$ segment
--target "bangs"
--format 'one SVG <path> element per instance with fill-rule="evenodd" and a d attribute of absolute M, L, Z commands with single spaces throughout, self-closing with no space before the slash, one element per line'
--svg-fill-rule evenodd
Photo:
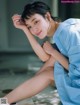
<path fill-rule="evenodd" d="M 29 11 L 25 11 L 23 12 L 21 17 L 22 21 L 25 21 L 25 19 L 30 19 L 33 14 L 34 16 L 35 12 L 32 10 L 27 10 Z"/>
<path fill-rule="evenodd" d="M 41 2 L 35 2 L 33 3 L 27 4 L 24 8 L 23 12 L 21 16 L 22 21 L 26 22 L 25 21 L 25 19 L 30 19 L 31 16 L 37 13 L 43 16 L 44 18 L 45 16 L 45 15 L 48 11 L 51 15 L 50 9 L 45 3 Z"/>

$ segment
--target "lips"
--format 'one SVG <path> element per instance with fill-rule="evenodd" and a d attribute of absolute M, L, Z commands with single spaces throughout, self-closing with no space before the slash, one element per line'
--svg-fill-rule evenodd
<path fill-rule="evenodd" d="M 37 35 L 38 37 L 40 35 L 42 31 L 39 32 L 35 34 Z"/>

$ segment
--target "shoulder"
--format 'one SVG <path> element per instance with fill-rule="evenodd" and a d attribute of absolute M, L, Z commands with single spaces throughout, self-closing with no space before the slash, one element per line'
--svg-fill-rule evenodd
<path fill-rule="evenodd" d="M 62 22 L 60 27 L 62 27 L 62 31 L 67 31 L 68 30 L 72 31 L 71 28 L 72 30 L 73 26 L 76 26 L 74 25 L 79 24 L 80 26 L 80 19 L 74 18 L 70 18 Z"/>
<path fill-rule="evenodd" d="M 58 38 L 60 39 L 61 42 L 62 42 L 65 46 L 68 47 L 68 50 L 70 46 L 80 45 L 80 19 L 73 19 L 73 18 L 70 18 L 71 19 L 65 20 L 64 22 L 61 23 L 62 26 L 62 30 L 61 31 Z M 68 46 L 69 45 L 69 46 Z"/>
<path fill-rule="evenodd" d="M 80 24 L 80 19 L 71 18 L 66 20 L 62 22 L 61 22 L 55 33 L 53 37 L 53 40 L 57 39 L 57 38 L 61 40 L 61 41 L 64 40 L 64 41 L 68 40 L 68 41 L 72 39 L 72 36 L 74 40 L 74 37 L 78 36 L 76 35 L 77 33 L 77 31 L 79 35 L 80 33 L 80 31 L 78 32 L 77 30 L 79 30 L 78 28 L 80 27 L 76 28 L 75 29 L 76 25 L 76 24 Z"/>
<path fill-rule="evenodd" d="M 71 24 L 66 27 L 64 27 L 64 29 L 62 31 L 62 37 L 64 37 L 65 42 L 68 42 L 66 43 L 73 47 L 78 46 L 80 47 L 79 44 L 80 46 L 80 19 L 71 19 L 67 20 L 63 23 L 66 23 Z M 71 23 L 71 21 L 72 21 L 72 22 Z"/>
<path fill-rule="evenodd" d="M 62 27 L 62 28 L 61 32 L 64 33 L 68 34 L 66 33 L 71 34 L 77 33 L 75 32 L 79 30 L 80 30 L 80 19 L 75 18 L 72 18 L 68 19 L 62 22 L 60 27 Z"/>
<path fill-rule="evenodd" d="M 70 18 L 62 22 L 64 24 L 73 24 L 80 23 L 80 19 L 76 18 Z"/>
<path fill-rule="evenodd" d="M 66 20 L 62 22 L 61 22 L 57 29 L 58 34 L 61 32 L 68 32 L 68 30 L 71 26 L 75 24 L 80 22 L 80 20 L 80 19 L 71 18 Z M 78 21 L 79 21 L 79 22 L 78 22 Z"/>

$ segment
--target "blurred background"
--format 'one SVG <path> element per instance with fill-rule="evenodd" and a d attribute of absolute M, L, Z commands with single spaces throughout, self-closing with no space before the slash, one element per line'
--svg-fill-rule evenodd
<path fill-rule="evenodd" d="M 5 94 L 13 89 L 21 83 L 27 79 L 33 76 L 39 69 L 43 64 L 34 53 L 24 33 L 20 30 L 15 28 L 13 25 L 11 18 L 14 14 L 21 14 L 25 5 L 26 4 L 30 2 L 36 1 L 40 1 L 38 0 L 0 0 L 0 97 L 4 96 Z M 51 11 L 54 17 L 59 17 L 63 22 L 65 19 L 72 18 L 80 18 L 80 3 L 61 3 L 61 0 L 39 0 L 42 1 L 49 5 L 51 9 Z M 36 38 L 41 45 L 45 40 L 42 40 L 42 41 L 37 38 Z M 55 90 L 54 87 L 49 87 L 48 91 L 51 90 Z M 45 94 L 48 92 L 44 92 Z"/>

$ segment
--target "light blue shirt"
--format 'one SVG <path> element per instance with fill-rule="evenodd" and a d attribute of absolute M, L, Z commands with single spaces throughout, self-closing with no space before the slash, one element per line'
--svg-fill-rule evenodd
<path fill-rule="evenodd" d="M 68 71 L 70 72 L 68 72 L 65 70 L 64 69 L 58 62 L 55 63 L 54 68 L 54 77 L 55 81 L 60 97 L 61 100 L 63 105 L 80 105 L 80 19 L 76 19 L 70 18 L 72 19 L 69 19 L 61 23 L 53 36 L 53 40 L 56 44 L 60 51 L 63 55 L 68 57 L 69 59 L 69 66 Z"/>

